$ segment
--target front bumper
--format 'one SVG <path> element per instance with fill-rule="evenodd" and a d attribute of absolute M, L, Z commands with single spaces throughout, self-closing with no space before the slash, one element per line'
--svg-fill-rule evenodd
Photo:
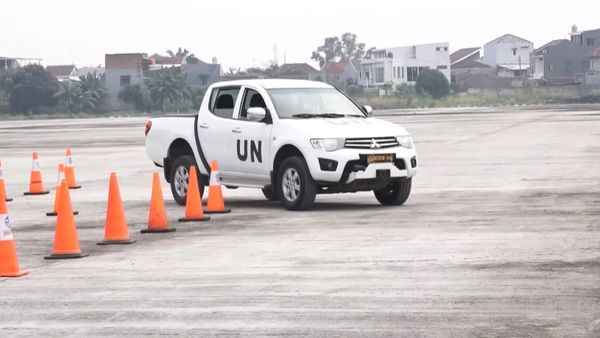
<path fill-rule="evenodd" d="M 313 150 L 313 154 L 307 156 L 307 163 L 313 179 L 321 185 L 335 184 L 350 185 L 356 184 L 356 181 L 368 181 L 370 180 L 381 181 L 397 179 L 409 178 L 415 176 L 417 172 L 417 161 L 415 148 L 409 149 L 401 147 L 372 150 L 342 149 L 331 152 Z M 395 161 L 387 163 L 376 163 L 368 164 L 364 155 L 376 155 L 378 154 L 395 154 Z M 323 159 L 337 162 L 336 170 L 323 170 L 322 165 Z"/>

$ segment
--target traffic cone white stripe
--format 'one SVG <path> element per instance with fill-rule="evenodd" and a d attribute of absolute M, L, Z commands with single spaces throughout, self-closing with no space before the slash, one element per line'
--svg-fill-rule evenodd
<path fill-rule="evenodd" d="M 11 229 L 10 220 L 8 214 L 1 214 L 0 217 L 0 241 L 4 241 L 13 240 L 12 230 Z"/>
<path fill-rule="evenodd" d="M 59 188 L 63 179 L 64 181 L 65 179 L 64 171 L 59 170 L 58 172 L 58 176 L 56 186 L 56 188 Z"/>
<path fill-rule="evenodd" d="M 40 171 L 40 167 L 39 162 L 38 160 L 33 160 L 32 163 L 32 171 Z"/>
<path fill-rule="evenodd" d="M 220 185 L 221 180 L 219 171 L 211 171 L 209 185 L 211 186 L 215 186 Z"/>

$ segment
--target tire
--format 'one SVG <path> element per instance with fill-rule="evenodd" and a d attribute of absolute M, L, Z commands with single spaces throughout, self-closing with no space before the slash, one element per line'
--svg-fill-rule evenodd
<path fill-rule="evenodd" d="M 262 189 L 263 194 L 267 200 L 272 201 L 278 201 L 280 200 L 276 191 L 272 187 L 271 185 L 268 185 L 263 188 Z"/>
<path fill-rule="evenodd" d="M 201 183 L 198 170 L 193 156 L 185 155 L 177 158 L 173 163 L 171 168 L 170 179 L 171 190 L 173 197 L 177 204 L 182 205 L 186 205 L 189 169 L 191 165 L 196 166 L 200 195 L 203 196 L 204 187 Z"/>
<path fill-rule="evenodd" d="M 306 210 L 313 207 L 317 190 L 317 186 L 311 176 L 305 161 L 299 157 L 290 157 L 283 161 L 279 168 L 277 178 L 277 191 L 281 202 L 287 210 Z"/>
<path fill-rule="evenodd" d="M 382 190 L 378 190 L 374 191 L 374 195 L 380 204 L 388 206 L 398 206 L 404 204 L 410 196 L 412 182 L 412 178 L 408 178 L 403 180 L 392 183 Z"/>

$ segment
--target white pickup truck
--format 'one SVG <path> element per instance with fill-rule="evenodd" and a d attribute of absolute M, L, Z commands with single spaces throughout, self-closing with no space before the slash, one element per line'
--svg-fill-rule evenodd
<path fill-rule="evenodd" d="M 371 117 L 370 106 L 360 107 L 341 91 L 325 83 L 312 81 L 267 79 L 220 82 L 209 86 L 197 115 L 187 116 L 178 115 L 153 118 L 146 124 L 146 151 L 151 160 L 159 167 L 163 167 L 166 180 L 170 183 L 173 197 L 182 206 L 186 200 L 189 165 L 196 165 L 200 173 L 199 181 L 201 192 L 208 183 L 210 172 L 209 162 L 218 161 L 222 184 L 229 188 L 244 187 L 261 188 L 267 200 L 279 200 L 288 210 L 306 210 L 313 206 L 316 194 L 372 191 L 382 205 L 401 205 L 408 199 L 411 189 L 411 181 L 417 170 L 416 152 L 410 135 L 405 129 L 396 124 Z"/>

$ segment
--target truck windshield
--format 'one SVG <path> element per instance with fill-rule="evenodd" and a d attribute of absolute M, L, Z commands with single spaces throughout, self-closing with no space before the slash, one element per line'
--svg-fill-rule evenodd
<path fill-rule="evenodd" d="M 321 117 L 330 118 L 351 116 L 356 117 L 366 117 L 363 113 L 351 100 L 334 88 L 288 88 L 286 89 L 274 89 L 268 90 L 269 94 L 277 112 L 278 117 L 283 119 L 290 118 L 302 118 Z"/>

